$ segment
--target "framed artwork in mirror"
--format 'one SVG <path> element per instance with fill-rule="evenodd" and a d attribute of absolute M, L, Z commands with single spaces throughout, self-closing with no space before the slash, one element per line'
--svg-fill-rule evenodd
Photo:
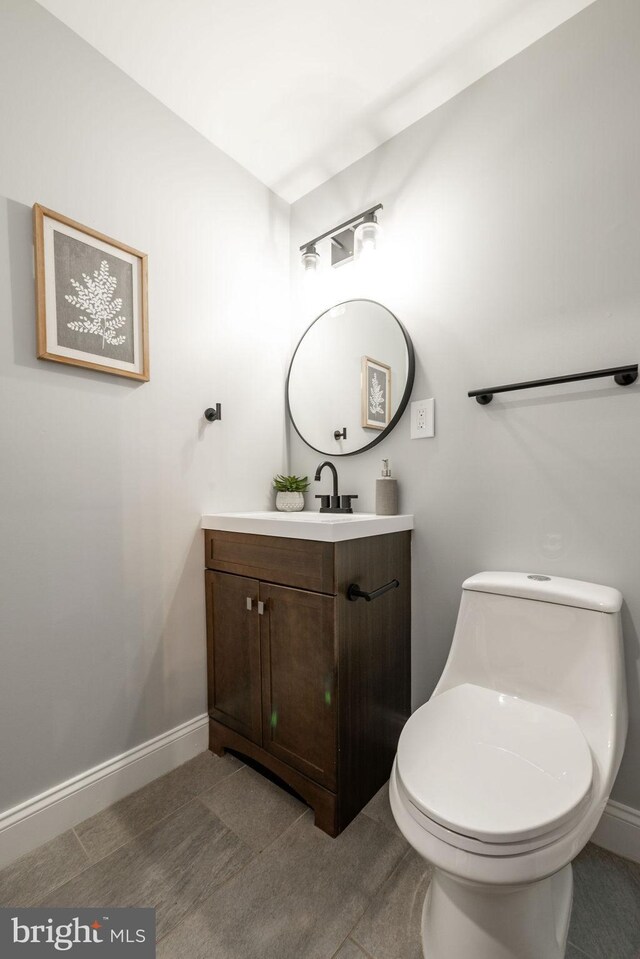
<path fill-rule="evenodd" d="M 388 426 L 390 419 L 391 367 L 387 364 L 363 355 L 362 360 L 361 387 L 362 415 L 362 427 L 366 429 L 384 430 Z"/>
<path fill-rule="evenodd" d="M 37 315 L 37 356 L 46 359 L 143 381 L 149 381 L 147 294 L 147 255 L 62 215 L 35 204 L 34 217 Z"/>

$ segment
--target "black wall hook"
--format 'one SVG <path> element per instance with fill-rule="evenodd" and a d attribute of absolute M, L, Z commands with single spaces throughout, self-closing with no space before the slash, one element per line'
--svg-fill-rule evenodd
<path fill-rule="evenodd" d="M 215 408 L 207 408 L 204 413 L 204 417 L 210 422 L 218 421 L 221 420 L 221 404 L 217 402 Z"/>
<path fill-rule="evenodd" d="M 345 427 L 341 430 L 343 431 L 335 430 L 334 433 L 334 439 L 337 440 L 341 439 L 346 439 L 347 437 L 347 428 Z"/>

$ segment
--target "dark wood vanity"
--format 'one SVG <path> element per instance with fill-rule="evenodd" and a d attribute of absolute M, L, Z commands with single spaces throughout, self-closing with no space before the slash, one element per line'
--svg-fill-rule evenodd
<path fill-rule="evenodd" d="M 399 735 L 410 711 L 410 530 L 335 542 L 205 529 L 208 676 L 210 749 L 221 756 L 228 748 L 261 764 L 289 785 L 314 809 L 316 825 L 333 837 L 339 834 L 389 777 Z M 352 583 L 369 592 L 396 579 L 400 584 L 372 601 L 347 599 L 347 589 Z"/>

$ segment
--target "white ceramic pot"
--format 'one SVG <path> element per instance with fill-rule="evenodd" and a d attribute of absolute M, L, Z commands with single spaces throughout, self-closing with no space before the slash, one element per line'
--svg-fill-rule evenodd
<path fill-rule="evenodd" d="M 277 511 L 292 512 L 304 510 L 304 493 L 295 491 L 278 491 L 276 494 L 276 507 Z"/>

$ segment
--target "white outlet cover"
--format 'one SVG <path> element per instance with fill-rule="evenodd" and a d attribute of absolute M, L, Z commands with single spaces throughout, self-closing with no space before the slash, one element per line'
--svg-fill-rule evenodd
<path fill-rule="evenodd" d="M 434 398 L 429 398 L 411 402 L 411 418 L 410 416 L 411 430 L 410 435 L 412 439 L 429 438 L 435 436 L 435 402 Z"/>

